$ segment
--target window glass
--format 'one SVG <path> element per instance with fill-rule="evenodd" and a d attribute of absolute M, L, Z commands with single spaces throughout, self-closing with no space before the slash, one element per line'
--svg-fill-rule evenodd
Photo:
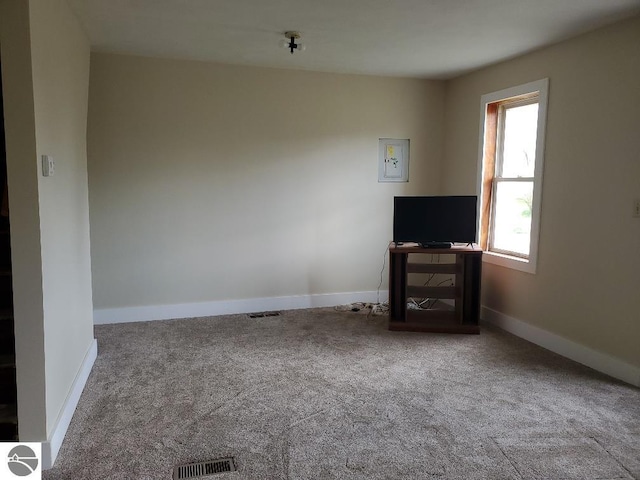
<path fill-rule="evenodd" d="M 525 256 L 529 255 L 531 231 L 531 217 L 534 181 L 500 181 L 496 183 L 493 225 L 493 235 L 491 241 L 493 249 Z"/>
<path fill-rule="evenodd" d="M 519 106 L 503 106 L 504 112 L 503 120 L 504 124 L 502 147 L 502 170 L 500 176 L 513 178 L 518 177 L 534 177 L 538 112 L 538 102 Z"/>

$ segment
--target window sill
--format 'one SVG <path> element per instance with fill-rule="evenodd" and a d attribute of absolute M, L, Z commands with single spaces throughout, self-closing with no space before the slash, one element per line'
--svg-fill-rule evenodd
<path fill-rule="evenodd" d="M 527 259 L 489 251 L 484 251 L 483 256 L 483 262 L 489 263 L 516 270 L 532 274 L 536 274 L 536 267 L 535 262 L 532 261 L 531 258 Z"/>

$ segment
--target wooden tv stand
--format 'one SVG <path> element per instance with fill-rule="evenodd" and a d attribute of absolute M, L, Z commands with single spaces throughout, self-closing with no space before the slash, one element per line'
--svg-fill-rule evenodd
<path fill-rule="evenodd" d="M 480 294 L 482 251 L 477 245 L 469 246 L 456 246 L 446 249 L 423 248 L 413 242 L 397 246 L 393 241 L 389 247 L 389 304 L 390 308 L 389 330 L 413 331 L 447 333 L 464 333 L 479 334 Z M 447 274 L 454 277 L 454 286 L 436 286 L 408 285 L 408 274 Z M 454 300 L 454 307 L 417 310 L 407 308 L 407 299 L 412 298 L 421 298 Z M 408 262 L 409 254 L 430 255 L 439 257 L 445 255 L 451 256 L 455 259 L 453 263 L 421 263 Z"/>

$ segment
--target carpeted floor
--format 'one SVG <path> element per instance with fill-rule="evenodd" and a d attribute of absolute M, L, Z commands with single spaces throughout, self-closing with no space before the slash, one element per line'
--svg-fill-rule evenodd
<path fill-rule="evenodd" d="M 170 479 L 175 464 L 234 456 L 239 471 L 209 477 L 216 479 L 486 479 L 587 480 L 640 479 L 640 391 L 491 327 L 484 327 L 480 336 L 387 332 L 384 318 L 327 309 L 285 311 L 282 316 L 253 319 L 240 315 L 95 327 L 100 352 L 54 468 L 44 473 L 44 480 Z"/>

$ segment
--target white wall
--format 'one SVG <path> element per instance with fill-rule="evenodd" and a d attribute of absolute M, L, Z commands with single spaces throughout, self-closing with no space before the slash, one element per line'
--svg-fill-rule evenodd
<path fill-rule="evenodd" d="M 488 307 L 640 367 L 640 254 L 640 219 L 632 217 L 633 198 L 640 198 L 640 87 L 640 16 L 632 19 L 448 82 L 446 93 L 446 160 L 442 167 L 443 193 L 475 193 L 477 172 L 480 98 L 483 94 L 546 77 L 550 81 L 538 274 L 532 275 L 484 263 L 483 302 Z"/>
<path fill-rule="evenodd" d="M 443 83 L 424 81 L 243 67 L 93 53 L 91 69 L 88 146 L 94 300 L 97 309 L 313 294 L 377 290 L 385 247 L 391 238 L 392 196 L 399 194 L 435 194 L 439 188 L 443 133 Z M 406 184 L 378 184 L 377 179 L 378 138 L 382 137 L 411 138 L 410 182 Z"/>
<path fill-rule="evenodd" d="M 65 0 L 32 0 L 25 2 L 2 0 L 0 34 L 2 49 L 9 192 L 10 196 L 16 339 L 19 433 L 21 441 L 45 441 L 55 434 L 63 411 L 69 408 L 69 399 L 87 354 L 93 343 L 93 330 L 86 160 L 86 127 L 89 71 L 89 43 Z M 53 155 L 56 161 L 56 171 L 54 177 L 44 178 L 40 175 L 40 157 L 43 153 Z"/>

